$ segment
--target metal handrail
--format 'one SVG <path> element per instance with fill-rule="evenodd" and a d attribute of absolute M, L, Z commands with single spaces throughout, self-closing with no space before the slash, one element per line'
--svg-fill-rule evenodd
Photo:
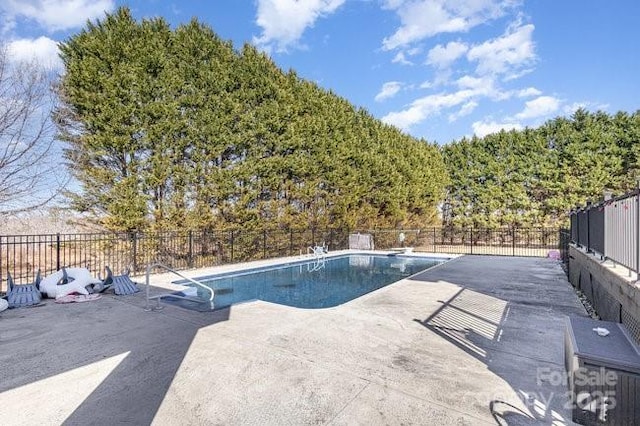
<path fill-rule="evenodd" d="M 310 247 L 312 246 L 307 247 L 307 255 L 311 254 L 315 256 L 316 258 L 320 257 L 324 257 L 328 253 L 328 249 L 324 242 L 322 246 L 318 246 Z"/>
<path fill-rule="evenodd" d="M 307 249 L 307 255 L 313 255 L 314 259 L 313 267 L 311 263 L 307 264 L 307 272 L 313 272 L 323 268 L 325 266 L 325 262 L 328 250 L 324 242 L 322 246 L 317 246 L 313 247 L 309 246 Z"/>
<path fill-rule="evenodd" d="M 157 299 L 159 304 L 159 298 L 166 296 L 176 297 L 177 298 L 195 301 L 204 303 L 206 301 L 174 295 L 170 293 L 150 297 L 150 275 L 152 270 L 156 268 L 161 268 L 190 282 L 201 288 L 207 290 L 210 294 L 208 301 L 211 305 L 215 295 L 214 290 L 198 281 L 188 277 L 161 263 L 155 263 L 153 264 L 149 264 L 146 268 L 146 281 L 145 279 L 146 287 L 146 310 L 152 310 L 149 303 L 151 298 Z"/>

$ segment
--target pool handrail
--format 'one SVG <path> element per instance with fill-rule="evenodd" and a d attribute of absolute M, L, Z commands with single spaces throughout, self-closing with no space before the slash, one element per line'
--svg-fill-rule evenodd
<path fill-rule="evenodd" d="M 161 297 L 169 296 L 175 298 L 188 300 L 202 303 L 209 302 L 212 306 L 215 294 L 213 289 L 194 279 L 190 278 L 167 266 L 161 263 L 154 263 L 148 265 L 146 268 L 146 278 L 145 282 L 146 286 L 146 305 L 145 310 L 150 311 L 159 309 L 159 301 Z M 163 269 L 192 283 L 201 288 L 207 290 L 210 294 L 208 301 L 168 293 L 154 296 L 150 296 L 150 277 L 151 271 L 156 268 Z M 157 305 L 156 309 L 150 308 L 150 299 L 157 299 Z"/>
<path fill-rule="evenodd" d="M 317 246 L 311 247 L 310 245 L 307 249 L 307 255 L 312 255 L 314 259 L 313 267 L 311 263 L 307 264 L 307 272 L 313 272 L 323 268 L 325 266 L 325 262 L 328 252 L 328 246 L 323 242 L 323 246 Z"/>
<path fill-rule="evenodd" d="M 328 254 L 328 247 L 324 242 L 322 246 L 317 246 L 311 247 L 310 245 L 307 249 L 307 255 L 311 254 L 315 257 L 317 258 L 322 257 L 326 257 L 326 254 Z"/>

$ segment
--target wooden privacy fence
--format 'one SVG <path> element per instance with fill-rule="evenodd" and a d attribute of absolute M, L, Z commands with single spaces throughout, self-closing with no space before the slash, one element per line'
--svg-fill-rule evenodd
<path fill-rule="evenodd" d="M 332 250 L 348 249 L 348 237 L 351 232 L 372 233 L 376 249 L 389 249 L 403 246 L 414 247 L 416 251 L 462 254 L 484 254 L 510 256 L 546 256 L 549 250 L 559 248 L 559 230 L 547 228 L 525 229 L 460 229 L 433 227 L 418 229 L 383 229 L 354 231 L 344 228 L 271 230 L 229 230 L 141 233 L 91 233 L 0 236 L 0 291 L 6 291 L 6 273 L 10 273 L 19 284 L 33 280 L 38 270 L 47 275 L 63 267 L 87 267 L 95 276 L 102 272 L 107 265 L 117 272 L 129 267 L 134 274 L 142 272 L 148 263 L 161 262 L 175 269 L 197 268 L 229 263 L 304 254 L 310 246 L 325 244 Z"/>

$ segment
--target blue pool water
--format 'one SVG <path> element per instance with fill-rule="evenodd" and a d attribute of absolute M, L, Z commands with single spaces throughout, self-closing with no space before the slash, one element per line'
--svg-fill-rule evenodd
<path fill-rule="evenodd" d="M 251 300 L 260 300 L 299 308 L 316 309 L 336 306 L 446 261 L 446 259 L 420 257 L 357 254 L 335 257 L 330 257 L 323 261 L 311 261 L 287 265 L 261 268 L 250 271 L 199 278 L 199 281 L 215 290 L 214 308 L 217 309 Z M 194 303 L 169 297 L 164 300 L 170 303 L 193 309 L 197 309 Z M 198 298 L 207 299 L 209 294 L 203 289 L 195 287 L 188 294 L 195 295 L 196 291 Z"/>

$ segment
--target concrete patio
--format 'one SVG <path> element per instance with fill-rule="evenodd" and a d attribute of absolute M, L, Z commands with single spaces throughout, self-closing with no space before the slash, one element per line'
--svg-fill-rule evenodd
<path fill-rule="evenodd" d="M 465 256 L 337 307 L 320 310 L 304 310 L 256 301 L 212 313 L 198 313 L 167 305 L 161 312 L 144 312 L 144 294 L 124 297 L 106 296 L 96 302 L 60 305 L 49 300 L 45 306 L 7 311 L 0 314 L 0 408 L 2 425 L 29 424 L 113 425 L 118 423 L 171 425 L 182 424 L 332 424 L 470 424 L 571 424 L 565 387 L 546 380 L 552 372 L 563 372 L 563 335 L 566 315 L 587 316 L 557 261 L 541 258 L 514 258 L 483 256 Z"/>

